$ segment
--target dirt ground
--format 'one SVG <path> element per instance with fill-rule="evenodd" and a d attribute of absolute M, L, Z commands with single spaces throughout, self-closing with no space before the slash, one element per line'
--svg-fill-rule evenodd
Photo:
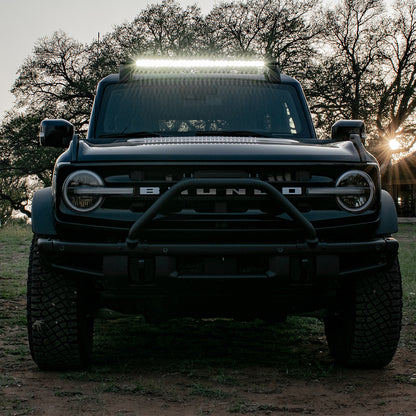
<path fill-rule="evenodd" d="M 83 415 L 230 415 L 234 414 L 269 415 L 284 415 L 303 414 L 324 416 L 349 415 L 416 416 L 416 330 L 413 324 L 404 324 L 403 333 L 407 340 L 406 345 L 401 345 L 392 363 L 383 370 L 351 370 L 336 366 L 329 357 L 325 339 L 319 324 L 309 336 L 293 337 L 293 333 L 305 331 L 295 322 L 282 323 L 276 333 L 265 323 L 254 323 L 249 328 L 228 323 L 224 321 L 204 323 L 189 320 L 160 327 L 140 327 L 138 320 L 114 320 L 98 321 L 97 330 L 105 334 L 96 340 L 97 346 L 94 351 L 94 364 L 89 371 L 68 373 L 40 372 L 30 358 L 24 327 L 18 323 L 0 339 L 0 412 L 1 416 L 18 415 L 66 416 Z M 24 306 L 24 299 L 1 305 L 2 314 L 12 314 Z"/>
<path fill-rule="evenodd" d="M 189 378 L 179 374 L 146 374 L 140 377 L 145 381 L 157 382 L 162 390 L 175 390 L 177 397 L 173 398 L 144 393 L 138 394 L 134 389 L 134 381 L 136 375 L 123 373 L 111 376 L 123 381 L 123 391 L 100 391 L 96 381 L 83 381 L 65 380 L 55 373 L 41 373 L 28 363 L 28 369 L 6 370 L 5 376 L 10 377 L 10 384 L 2 387 L 2 400 L 5 400 L 4 415 L 139 415 L 225 415 L 235 414 L 278 415 L 306 414 L 315 415 L 384 415 L 395 416 L 416 414 L 415 386 L 409 381 L 413 378 L 409 373 L 409 368 L 415 365 L 414 355 L 400 351 L 390 367 L 382 371 L 355 372 L 337 372 L 324 380 L 289 379 L 278 377 L 272 369 L 256 368 L 246 368 L 239 377 L 239 385 L 225 389 L 224 397 L 207 397 L 189 396 L 187 392 L 188 388 Z"/>

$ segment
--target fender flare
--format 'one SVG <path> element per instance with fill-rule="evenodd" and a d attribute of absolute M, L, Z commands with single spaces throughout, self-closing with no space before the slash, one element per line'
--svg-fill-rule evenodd
<path fill-rule="evenodd" d="M 32 230 L 34 234 L 43 235 L 56 235 L 56 222 L 54 212 L 54 205 L 52 191 L 52 187 L 48 187 L 35 192 L 32 203 L 32 215 L 31 219 L 32 225 Z"/>
<path fill-rule="evenodd" d="M 398 232 L 398 226 L 397 213 L 393 198 L 391 196 L 387 191 L 383 190 L 381 192 L 381 200 L 380 221 L 379 226 L 377 232 L 377 236 L 385 236 L 394 233 Z"/>

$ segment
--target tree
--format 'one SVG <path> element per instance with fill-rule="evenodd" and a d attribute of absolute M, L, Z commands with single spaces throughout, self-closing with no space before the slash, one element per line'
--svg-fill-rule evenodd
<path fill-rule="evenodd" d="M 0 131 L 0 219 L 2 223 L 10 216 L 13 209 L 31 217 L 29 203 L 34 189 L 51 185 L 52 170 L 55 159 L 61 151 L 60 149 L 44 148 L 40 147 L 37 140 L 38 134 L 38 126 L 42 118 L 42 114 L 32 114 L 24 115 L 10 113 L 2 125 Z"/>
<path fill-rule="evenodd" d="M 35 46 L 33 53 L 25 61 L 18 72 L 18 77 L 12 88 L 12 93 L 16 96 L 18 107 L 24 112 L 36 112 L 45 114 L 49 117 L 64 118 L 71 120 L 82 132 L 87 126 L 97 81 L 97 74 L 92 71 L 90 64 L 91 48 L 80 43 L 70 38 L 63 32 L 55 32 L 52 36 L 40 39 Z"/>
<path fill-rule="evenodd" d="M 343 0 L 334 7 L 322 11 L 319 19 L 323 29 L 317 46 L 321 51 L 321 55 L 308 74 L 308 91 L 312 99 L 311 108 L 316 117 L 318 127 L 328 128 L 335 120 L 340 118 L 372 120 L 376 105 L 376 98 L 379 87 L 379 67 L 381 60 L 379 45 L 384 35 L 382 28 L 383 14 L 383 5 L 381 0 Z"/>
<path fill-rule="evenodd" d="M 306 63 L 314 53 L 310 41 L 316 36 L 319 29 L 311 24 L 308 18 L 316 6 L 316 1 L 309 2 L 298 0 L 291 1 L 287 0 L 248 0 L 228 3 L 223 3 L 213 8 L 206 19 L 212 51 L 226 55 L 261 56 L 275 60 L 282 69 L 293 75 L 301 73 Z"/>
<path fill-rule="evenodd" d="M 177 2 L 173 0 L 164 0 L 159 4 L 153 4 L 149 6 L 138 15 L 133 21 L 131 25 L 125 26 L 123 32 L 133 34 L 129 43 L 135 45 L 135 48 L 129 48 L 134 55 L 143 54 L 150 54 L 156 56 L 165 56 L 192 55 L 199 51 L 202 46 L 203 20 L 200 9 L 196 5 L 188 6 L 184 8 Z"/>
<path fill-rule="evenodd" d="M 70 120 L 80 132 L 85 131 L 88 123 L 98 76 L 90 64 L 91 48 L 75 41 L 62 32 L 56 32 L 51 36 L 38 41 L 31 56 L 27 58 L 20 69 L 12 90 L 17 99 L 17 108 L 3 121 L 0 132 L 0 205 L 4 219 L 11 215 L 11 210 L 16 210 L 30 217 L 29 201 L 35 188 L 51 185 L 51 177 L 54 160 L 60 153 L 59 149 L 41 148 L 38 143 L 38 125 L 43 118 L 64 118 Z"/>
<path fill-rule="evenodd" d="M 392 139 L 398 140 L 400 144 L 399 152 L 409 152 L 416 141 L 416 119 L 415 115 L 416 103 L 416 2 L 409 0 L 399 0 L 394 4 L 391 17 L 387 21 L 385 38 L 383 39 L 382 50 L 384 75 L 376 117 L 376 126 L 379 139 L 378 146 L 388 148 L 388 141 Z M 384 152 L 386 158 L 390 158 L 389 152 Z"/>

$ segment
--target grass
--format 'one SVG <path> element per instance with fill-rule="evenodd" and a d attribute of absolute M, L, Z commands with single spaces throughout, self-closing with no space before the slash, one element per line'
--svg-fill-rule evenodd
<path fill-rule="evenodd" d="M 333 373 L 335 367 L 327 351 L 323 326 L 319 320 L 311 318 L 291 317 L 284 323 L 271 325 L 262 321 L 236 322 L 228 320 L 206 321 L 183 319 L 157 325 L 146 324 L 141 317 L 116 317 L 116 319 L 97 319 L 94 343 L 94 366 L 88 371 L 61 374 L 62 378 L 100 383 L 102 389 L 122 394 L 125 389 L 134 390 L 136 394 L 151 394 L 173 397 L 172 391 L 163 391 L 164 387 L 150 384 L 141 379 L 135 379 L 133 387 L 120 384 L 114 374 L 144 374 L 155 371 L 165 375 L 179 374 L 188 380 L 188 394 L 203 397 L 220 398 L 241 382 L 242 370 L 252 365 L 276 370 L 275 377 L 295 377 L 309 380 L 322 379 Z M 0 306 L 0 334 L 6 342 L 6 348 L 0 353 L 0 357 L 8 357 L 17 365 L 23 360 L 27 349 L 24 302 L 25 297 L 27 265 L 31 236 L 30 226 L 10 225 L 0 229 L 0 296 L 3 302 Z M 396 237 L 400 243 L 400 259 L 403 278 L 403 293 L 405 322 L 415 321 L 416 311 L 416 224 L 402 224 Z M 401 345 L 410 346 L 415 344 L 414 334 L 410 332 L 403 335 Z M 236 408 L 245 406 L 236 402 Z"/>
<path fill-rule="evenodd" d="M 30 227 L 17 224 L 0 228 L 0 288 L 1 298 L 11 299 L 15 299 L 25 294 L 25 281 L 27 273 L 27 262 L 31 237 Z"/>
<path fill-rule="evenodd" d="M 207 321 L 184 319 L 157 325 L 149 325 L 133 318 L 97 322 L 94 352 L 95 365 L 99 366 L 103 365 L 115 369 L 124 364 L 126 372 L 133 368 L 142 371 L 157 371 L 169 374 L 177 373 L 194 380 L 194 386 L 201 387 L 201 382 L 213 382 L 227 386 L 235 386 L 239 384 L 238 370 L 253 365 L 281 368 L 285 376 L 316 378 L 329 373 L 333 367 L 332 361 L 321 356 L 325 346 L 323 326 L 317 319 L 308 318 L 290 317 L 286 323 L 276 324 L 267 324 L 261 321 L 245 322 L 237 322 L 229 320 Z M 315 359 L 318 354 L 319 360 Z"/>
<path fill-rule="evenodd" d="M 205 397 L 211 399 L 218 399 L 216 400 L 224 399 L 229 397 L 228 393 L 221 389 L 209 387 L 201 384 L 197 383 L 192 385 L 191 390 L 191 394 L 196 396 Z"/>
<path fill-rule="evenodd" d="M 405 312 L 415 319 L 416 307 L 416 233 L 416 224 L 407 224 L 405 225 L 401 225 L 398 236 L 400 244 L 399 256 L 401 271 L 403 279 L 403 299 Z"/>
<path fill-rule="evenodd" d="M 280 407 L 275 405 L 267 404 L 261 404 L 249 403 L 245 400 L 241 400 L 236 402 L 228 409 L 228 413 L 235 414 L 265 414 L 265 415 L 274 413 L 274 412 L 282 414 L 312 414 L 312 410 L 304 408 L 294 407 L 291 408 L 287 407 Z"/>

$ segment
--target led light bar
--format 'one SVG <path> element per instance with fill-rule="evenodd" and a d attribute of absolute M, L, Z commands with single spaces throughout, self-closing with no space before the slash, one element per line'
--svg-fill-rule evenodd
<path fill-rule="evenodd" d="M 150 72 L 181 71 L 187 72 L 190 71 L 205 72 L 203 71 L 216 72 L 241 71 L 242 73 L 249 72 L 257 73 L 262 72 L 266 80 L 272 83 L 281 83 L 280 71 L 276 62 L 249 59 L 245 60 L 215 59 L 155 59 L 141 58 L 130 64 L 121 64 L 119 72 L 119 82 L 128 82 L 134 78 L 136 71 L 144 73 Z"/>
<path fill-rule="evenodd" d="M 264 68 L 266 64 L 262 61 L 254 60 L 211 60 L 207 59 L 199 60 L 193 60 L 157 59 L 138 59 L 135 65 L 139 68 Z"/>

